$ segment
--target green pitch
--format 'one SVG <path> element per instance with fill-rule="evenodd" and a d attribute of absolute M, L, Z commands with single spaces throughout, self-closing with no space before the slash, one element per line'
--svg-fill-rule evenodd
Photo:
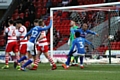
<path fill-rule="evenodd" d="M 39 69 L 35 71 L 32 71 L 28 70 L 24 72 L 25 71 L 19 71 L 13 68 L 13 64 L 10 64 L 10 69 L 8 69 L 4 70 L 0 69 L 0 80 L 120 80 L 120 65 L 85 65 L 85 68 L 83 69 L 78 68 L 80 67 L 70 67 L 70 69 L 66 70 L 65 70 L 59 65 L 57 69 L 53 71 L 49 69 L 51 68 L 49 64 L 39 64 Z M 0 67 L 4 66 L 2 65 L 4 64 L 0 64 Z"/>

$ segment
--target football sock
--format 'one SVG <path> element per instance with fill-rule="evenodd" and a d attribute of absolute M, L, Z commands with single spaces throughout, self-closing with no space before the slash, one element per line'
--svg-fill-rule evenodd
<path fill-rule="evenodd" d="M 80 65 L 83 65 L 83 56 L 80 56 Z"/>
<path fill-rule="evenodd" d="M 48 58 L 49 62 L 53 65 L 56 64 L 52 61 L 54 60 L 49 56 Z"/>
<path fill-rule="evenodd" d="M 9 54 L 6 54 L 5 57 L 5 64 L 8 65 L 9 58 Z"/>
<path fill-rule="evenodd" d="M 74 59 L 74 58 L 72 55 L 71 60 L 72 63 Z"/>
<path fill-rule="evenodd" d="M 78 56 L 76 56 L 74 60 L 75 60 L 75 63 L 78 63 Z"/>
<path fill-rule="evenodd" d="M 33 60 L 28 60 L 22 67 L 24 68 L 33 62 L 31 61 Z"/>
<path fill-rule="evenodd" d="M 39 59 L 36 59 L 34 63 L 37 67 L 39 63 Z"/>
<path fill-rule="evenodd" d="M 19 63 L 24 60 L 28 58 L 25 56 L 24 56 L 19 59 L 21 60 L 18 60 L 18 64 Z"/>
<path fill-rule="evenodd" d="M 71 57 L 69 55 L 67 59 L 66 65 L 69 65 L 70 63 Z"/>

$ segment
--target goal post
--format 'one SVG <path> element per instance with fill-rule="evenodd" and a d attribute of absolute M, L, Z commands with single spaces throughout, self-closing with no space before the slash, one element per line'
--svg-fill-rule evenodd
<path fill-rule="evenodd" d="M 108 22 L 106 22 L 108 27 L 105 28 L 109 31 L 108 32 L 106 35 L 112 35 L 116 33 L 114 32 L 115 33 L 111 33 L 111 23 L 115 23 L 114 22 L 113 20 L 115 20 L 111 18 L 115 16 L 117 15 L 114 15 L 114 13 L 118 15 L 116 16 L 119 16 L 119 12 L 118 11 L 120 7 L 116 6 L 119 5 L 120 5 L 120 2 L 111 2 L 113 3 L 109 3 L 95 4 L 86 5 L 76 6 L 72 6 L 62 7 L 58 7 L 50 8 L 50 16 L 53 17 L 54 16 L 54 12 L 57 11 L 61 10 L 61 11 L 65 12 L 63 11 L 70 12 L 76 12 L 78 15 L 79 12 L 92 11 L 104 11 L 108 13 L 109 14 L 104 16 L 108 17 Z M 52 58 L 53 56 L 54 51 L 53 48 L 53 28 L 54 24 L 52 22 L 52 26 L 50 30 L 50 54 Z M 111 65 L 111 40 L 109 40 L 108 47 L 109 53 L 108 57 L 109 55 L 109 62 Z M 87 39 L 89 39 L 93 41 L 98 40 L 92 36 L 89 36 L 89 34 Z M 100 27 L 97 26 L 96 28 L 92 28 L 93 30 Z M 94 40 L 90 38 L 88 37 L 93 37 L 94 39 Z M 114 30 L 114 31 L 118 29 L 118 27 Z M 78 22 L 79 26 L 81 23 Z M 111 17 L 111 12 L 113 16 Z M 99 24 L 101 25 L 105 24 L 104 22 L 103 24 Z M 99 37 L 103 37 L 101 36 L 105 34 L 103 34 Z M 98 38 L 101 40 L 103 39 Z M 97 44 L 94 45 L 97 46 Z M 104 28 L 99 28 L 102 29 Z M 97 30 L 99 31 L 98 28 Z M 98 21 L 97 19 L 96 21 Z M 54 22 L 54 19 L 53 20 Z"/>

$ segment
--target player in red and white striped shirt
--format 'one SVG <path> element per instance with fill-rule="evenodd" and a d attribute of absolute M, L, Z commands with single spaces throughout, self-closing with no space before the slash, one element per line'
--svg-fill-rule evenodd
<path fill-rule="evenodd" d="M 8 28 L 5 28 L 4 34 L 7 33 L 8 35 L 8 39 L 5 51 L 6 52 L 5 55 L 5 65 L 1 68 L 4 69 L 8 69 L 9 67 L 9 62 L 8 64 L 9 58 L 9 54 L 12 50 L 14 52 L 17 60 L 19 60 L 18 47 L 16 33 L 16 27 L 12 24 L 14 23 L 13 20 L 9 20 L 8 22 L 9 26 Z"/>
<path fill-rule="evenodd" d="M 27 33 L 27 31 L 26 27 L 22 25 L 22 21 L 18 20 L 17 22 L 16 20 L 16 26 L 17 28 L 16 32 L 17 36 L 19 39 L 20 47 L 19 45 L 20 57 L 21 57 L 25 55 L 26 55 L 27 51 L 27 40 L 28 42 L 27 38 L 23 39 Z"/>
<path fill-rule="evenodd" d="M 54 63 L 52 58 L 49 56 L 48 49 L 48 44 L 46 36 L 46 31 L 42 31 L 40 36 L 38 40 L 37 47 L 37 55 L 36 59 L 34 63 L 35 64 L 32 69 L 32 70 L 36 70 L 38 66 L 38 64 L 39 58 L 42 53 L 44 53 L 45 56 L 49 61 L 52 65 L 52 70 L 56 69 L 57 68 L 55 63 Z"/>

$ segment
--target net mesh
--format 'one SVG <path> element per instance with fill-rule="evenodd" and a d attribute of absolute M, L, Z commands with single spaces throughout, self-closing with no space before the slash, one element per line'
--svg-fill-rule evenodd
<path fill-rule="evenodd" d="M 115 52 L 120 50 L 120 31 L 119 27 L 120 23 L 119 24 L 120 19 L 119 14 L 119 5 L 115 6 L 112 6 L 100 7 L 81 8 L 69 9 L 65 9 L 57 10 L 53 11 L 53 25 L 54 29 L 56 29 L 59 34 L 60 38 L 57 39 L 57 43 L 58 44 L 54 45 L 54 53 L 52 54 L 54 55 L 58 54 L 63 56 L 64 55 L 68 54 L 69 48 L 68 41 L 69 43 L 70 30 L 71 26 L 70 24 L 71 20 L 74 20 L 79 28 L 81 28 L 83 23 L 87 23 L 88 25 L 88 29 L 95 32 L 99 34 L 99 37 L 89 34 L 86 35 L 86 39 L 92 42 L 95 48 L 94 52 L 89 45 L 86 45 L 85 50 L 86 48 L 86 57 L 94 58 L 94 59 L 98 58 L 99 59 L 104 57 L 108 57 L 102 62 L 107 61 L 104 63 L 109 63 L 108 54 L 109 56 L 109 51 L 111 48 L 112 52 L 111 50 L 112 57 L 116 58 L 116 53 L 118 58 L 120 56 Z M 109 40 L 109 35 L 113 35 L 115 37 L 112 40 Z M 118 59 L 117 59 L 118 61 L 117 60 L 118 64 L 120 60 Z M 54 39 L 52 40 L 56 42 L 56 40 Z M 109 24 L 109 20 L 110 22 L 110 27 Z M 56 52 L 55 51 L 59 51 L 58 53 Z M 112 59 L 113 61 L 115 60 L 113 59 Z M 110 41 L 110 45 L 109 42 Z"/>

